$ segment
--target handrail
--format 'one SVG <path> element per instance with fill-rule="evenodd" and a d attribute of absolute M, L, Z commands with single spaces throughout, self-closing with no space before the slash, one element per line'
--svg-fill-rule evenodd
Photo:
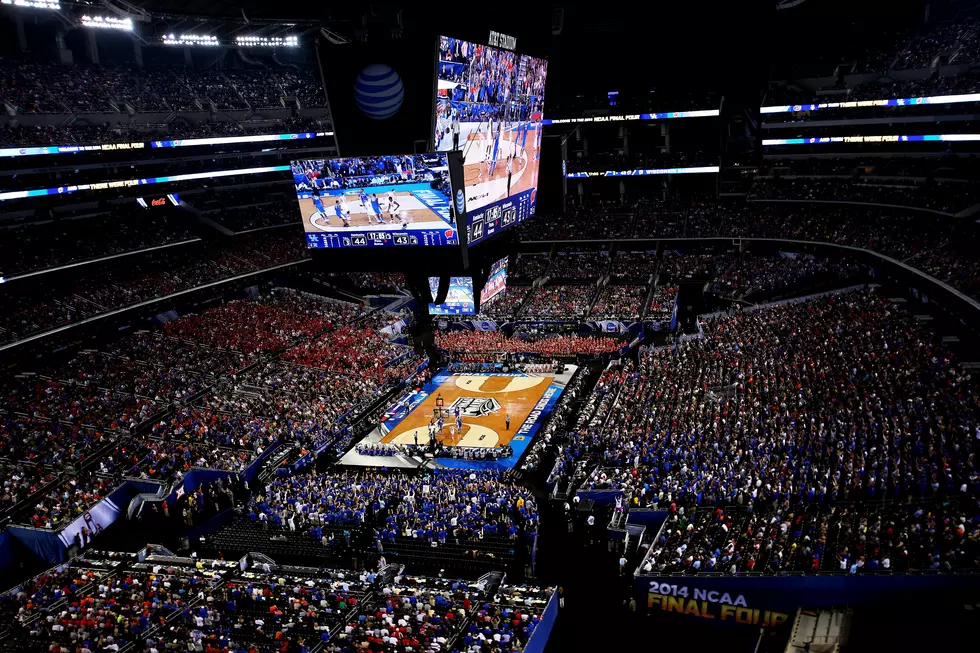
<path fill-rule="evenodd" d="M 177 242 L 137 249 L 97 258 L 89 259 L 59 266 L 32 271 L 5 277 L 5 283 L 69 269 L 81 266 L 88 265 L 131 256 L 175 247 L 193 243 L 201 242 L 202 238 L 192 238 Z"/>
<path fill-rule="evenodd" d="M 310 262 L 311 258 L 303 258 L 297 260 L 248 272 L 243 274 L 216 281 L 130 305 L 36 334 L 27 337 L 18 341 L 0 346 L 0 352 L 22 346 L 30 342 L 44 338 L 86 324 L 98 321 L 116 315 L 206 289 L 217 286 L 300 264 Z"/>
<path fill-rule="evenodd" d="M 680 242 L 726 241 L 737 239 L 749 242 L 753 241 L 777 243 L 791 243 L 801 245 L 811 245 L 828 246 L 875 256 L 918 276 L 925 280 L 936 284 L 965 302 L 980 313 L 980 302 L 971 298 L 948 284 L 910 265 L 884 254 L 868 249 L 826 241 L 817 241 L 797 239 L 744 236 L 733 235 L 719 236 L 689 237 L 661 237 L 617 239 L 617 243 L 624 244 L 633 243 L 638 245 L 654 243 L 663 241 Z M 545 245 L 606 242 L 611 239 L 577 239 L 575 240 L 562 240 L 524 241 L 524 245 Z"/>

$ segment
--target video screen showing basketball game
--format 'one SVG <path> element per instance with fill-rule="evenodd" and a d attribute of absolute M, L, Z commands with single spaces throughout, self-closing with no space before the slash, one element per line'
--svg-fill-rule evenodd
<path fill-rule="evenodd" d="M 541 127 L 547 66 L 546 60 L 443 36 L 439 43 L 434 136 L 435 149 L 439 151 L 461 151 L 463 155 L 465 206 L 467 214 L 468 244 L 473 245 L 534 215 L 539 172 L 542 131 Z"/>
<path fill-rule="evenodd" d="M 292 173 L 309 249 L 391 246 L 442 246 L 459 244 L 454 214 L 451 209 L 453 195 L 446 154 L 430 154 L 358 157 L 291 161 Z"/>
<path fill-rule="evenodd" d="M 481 307 L 486 305 L 488 302 L 502 293 L 506 290 L 508 258 L 504 257 L 492 265 L 490 274 L 481 294 Z"/>
<path fill-rule="evenodd" d="M 451 277 L 447 296 L 445 302 L 440 304 L 429 303 L 428 309 L 429 315 L 471 315 L 475 313 L 475 302 L 473 292 L 473 283 L 471 277 Z M 429 285 L 432 296 L 436 297 L 440 281 L 439 277 L 429 277 Z"/>

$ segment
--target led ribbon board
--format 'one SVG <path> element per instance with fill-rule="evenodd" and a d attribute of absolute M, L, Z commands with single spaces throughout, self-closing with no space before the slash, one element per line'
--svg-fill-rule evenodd
<path fill-rule="evenodd" d="M 832 102 L 813 104 L 779 105 L 759 107 L 762 114 L 811 112 L 820 110 L 854 108 L 935 105 L 980 102 L 980 92 L 971 94 L 962 94 L 908 98 L 900 98 L 854 101 Z"/>
<path fill-rule="evenodd" d="M 886 143 L 909 142 L 967 142 L 980 141 L 980 134 L 949 134 L 945 135 L 893 135 L 871 136 L 846 136 L 776 139 L 763 139 L 762 146 L 825 144 L 838 143 Z"/>
<path fill-rule="evenodd" d="M 148 142 L 111 143 L 90 145 L 67 145 L 0 148 L 0 158 L 102 151 L 137 150 L 147 148 L 167 148 L 193 146 L 209 146 L 233 144 L 302 140 L 320 137 L 333 136 L 335 132 L 307 132 L 305 133 L 294 133 L 242 136 L 152 141 Z"/>
<path fill-rule="evenodd" d="M 273 172 L 290 172 L 290 166 L 276 166 L 216 171 L 169 176 L 101 182 L 90 184 L 71 185 L 52 188 L 4 192 L 0 192 L 0 201 L 54 195 L 63 195 L 86 191 L 101 190 L 194 180 L 199 179 L 209 179 L 232 176 L 258 174 Z"/>
<path fill-rule="evenodd" d="M 585 123 L 607 122 L 640 121 L 658 120 L 682 118 L 712 117 L 721 115 L 719 109 L 701 110 L 673 112 L 629 114 L 609 116 L 598 116 L 575 118 L 544 119 L 541 123 L 545 125 L 558 124 Z"/>
<path fill-rule="evenodd" d="M 149 145 L 153 148 L 161 148 L 195 146 L 207 146 L 233 144 L 266 142 L 299 140 L 310 139 L 323 136 L 333 136 L 334 132 L 321 132 L 315 133 L 307 132 L 305 133 L 297 133 L 262 135 L 230 137 L 200 138 L 159 141 L 152 141 Z"/>
<path fill-rule="evenodd" d="M 702 166 L 700 167 L 672 168 L 654 169 L 641 169 L 617 171 L 606 171 L 572 172 L 566 174 L 566 178 L 575 179 L 598 177 L 614 177 L 659 175 L 692 174 L 718 173 L 720 170 L 719 166 Z"/>

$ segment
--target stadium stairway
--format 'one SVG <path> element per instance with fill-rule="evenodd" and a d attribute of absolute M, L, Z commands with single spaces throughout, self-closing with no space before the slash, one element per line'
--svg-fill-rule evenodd
<path fill-rule="evenodd" d="M 817 610 L 798 609 L 790 640 L 785 647 L 785 653 L 799 653 L 805 651 L 812 653 L 835 653 L 847 645 L 853 613 L 847 609 L 838 609 L 834 607 Z"/>

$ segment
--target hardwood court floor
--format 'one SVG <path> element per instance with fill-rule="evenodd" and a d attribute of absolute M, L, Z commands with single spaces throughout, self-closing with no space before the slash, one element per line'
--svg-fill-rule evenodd
<path fill-rule="evenodd" d="M 507 445 L 554 380 L 555 376 L 517 376 L 474 374 L 451 375 L 381 441 L 387 443 L 414 444 L 417 432 L 419 445 L 428 442 L 428 426 L 439 396 L 444 400 L 444 408 L 448 414 L 443 431 L 438 437 L 439 441 L 449 446 L 455 445 L 481 447 L 495 447 Z M 463 433 L 450 436 L 450 425 L 454 423 L 452 405 L 459 400 L 462 410 Z M 505 417 L 509 413 L 511 417 L 510 429 L 506 430 Z"/>
<path fill-rule="evenodd" d="M 397 215 L 401 222 L 393 219 L 389 212 L 383 211 L 382 216 L 389 226 L 425 222 L 444 222 L 440 216 L 423 204 L 409 192 L 396 192 L 395 195 L 401 205 Z M 362 207 L 356 196 L 351 196 L 348 200 L 348 206 L 351 211 L 350 223 L 352 228 L 356 227 L 360 228 L 387 225 L 380 225 L 366 207 Z M 326 218 L 320 218 L 320 224 L 336 228 L 338 232 L 344 230 L 343 223 L 334 213 L 334 201 L 338 198 L 324 195 L 322 199 L 327 213 Z M 318 212 L 312 199 L 299 199 L 305 229 L 306 233 L 320 233 L 319 229 L 310 224 L 310 217 Z"/>
<path fill-rule="evenodd" d="M 513 182 L 510 191 L 511 195 L 536 187 L 538 181 L 540 160 L 534 158 L 537 151 L 537 144 L 533 132 L 530 132 L 525 146 L 526 157 L 522 159 L 516 159 L 512 174 L 516 177 L 522 169 L 526 173 Z M 470 186 L 491 180 L 506 179 L 506 157 L 498 160 L 493 176 L 489 175 L 488 162 L 482 161 L 475 163 L 464 164 L 464 182 L 466 186 Z M 474 147 L 485 147 L 485 134 L 472 134 L 469 139 L 480 142 L 473 143 Z M 500 138 L 513 142 L 516 137 L 514 133 L 505 133 Z M 487 203 L 505 198 L 506 192 L 490 199 Z"/>

